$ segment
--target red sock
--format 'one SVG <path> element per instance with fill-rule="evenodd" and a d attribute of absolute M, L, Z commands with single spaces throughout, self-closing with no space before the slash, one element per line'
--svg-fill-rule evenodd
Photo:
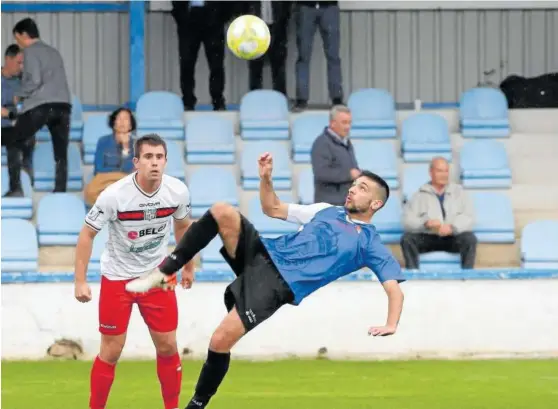
<path fill-rule="evenodd" d="M 157 373 L 161 386 L 161 390 L 165 409 L 174 409 L 178 408 L 180 391 L 181 387 L 182 373 L 181 361 L 178 353 L 170 356 L 161 356 L 157 355 Z"/>
<path fill-rule="evenodd" d="M 92 367 L 90 381 L 90 400 L 89 407 L 92 409 L 104 409 L 108 398 L 115 375 L 115 365 L 102 361 L 97 355 Z"/>

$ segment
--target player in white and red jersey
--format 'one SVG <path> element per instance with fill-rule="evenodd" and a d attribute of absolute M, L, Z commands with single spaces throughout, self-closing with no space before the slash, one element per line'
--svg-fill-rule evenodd
<path fill-rule="evenodd" d="M 180 180 L 163 174 L 167 159 L 166 143 L 157 135 L 151 134 L 140 138 L 135 142 L 133 162 L 137 171 L 112 184 L 103 191 L 86 217 L 76 248 L 75 277 L 75 298 L 81 302 L 89 302 L 92 298 L 91 291 L 85 278 L 95 236 L 102 228 L 109 228 L 109 237 L 101 259 L 101 288 L 99 300 L 99 330 L 101 334 L 101 346 L 92 368 L 91 374 L 90 409 L 104 409 L 115 374 L 115 367 L 124 346 L 133 304 L 137 304 L 153 340 L 157 354 L 157 370 L 165 409 L 178 408 L 181 380 L 181 364 L 177 349 L 176 332 L 178 321 L 177 299 L 174 290 L 176 276 L 169 279 L 168 287 L 171 291 L 158 288 L 142 294 L 126 292 L 125 286 L 129 281 L 157 267 L 166 256 L 172 220 L 176 239 L 179 240 L 190 225 L 190 197 L 188 189 Z M 182 272 L 182 286 L 187 289 L 193 284 L 194 264 L 190 263 Z"/>

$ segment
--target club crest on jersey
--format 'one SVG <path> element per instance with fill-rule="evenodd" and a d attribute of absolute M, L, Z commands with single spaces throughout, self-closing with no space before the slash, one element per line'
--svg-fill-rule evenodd
<path fill-rule="evenodd" d="M 153 220 L 157 217 L 157 209 L 155 208 L 151 208 L 149 209 L 145 209 L 144 212 L 144 219 L 148 221 Z"/>

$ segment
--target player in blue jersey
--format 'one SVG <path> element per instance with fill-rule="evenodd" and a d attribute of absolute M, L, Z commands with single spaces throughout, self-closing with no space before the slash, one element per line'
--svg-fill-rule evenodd
<path fill-rule="evenodd" d="M 264 213 L 271 217 L 297 223 L 302 226 L 299 231 L 272 239 L 260 237 L 254 226 L 233 207 L 224 203 L 216 204 L 195 223 L 182 238 L 175 249 L 157 269 L 127 284 L 128 291 L 143 292 L 155 287 L 165 287 L 169 279 L 211 241 L 219 233 L 225 246 L 220 251 L 237 276 L 225 291 L 225 303 L 229 312 L 213 334 L 210 342 L 207 359 L 203 366 L 193 397 L 186 409 L 204 408 L 217 390 L 229 367 L 231 349 L 245 334 L 270 317 L 284 304 L 298 305 L 307 296 L 331 282 L 363 267 L 369 267 L 377 276 L 388 296 L 388 315 L 386 325 L 370 328 L 368 334 L 375 336 L 388 336 L 396 332 L 403 305 L 403 294 L 398 283 L 404 281 L 399 264 L 383 244 L 371 221 L 373 215 L 383 207 L 389 196 L 389 187 L 383 179 L 374 173 L 363 171 L 349 191 L 344 208 L 322 203 L 305 206 L 280 202 L 272 186 L 272 156 L 264 153 L 259 159 L 260 197 Z"/>

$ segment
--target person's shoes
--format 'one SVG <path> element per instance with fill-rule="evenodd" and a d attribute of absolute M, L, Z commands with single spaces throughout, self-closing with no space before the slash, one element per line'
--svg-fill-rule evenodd
<path fill-rule="evenodd" d="M 168 276 L 161 272 L 158 267 L 151 271 L 127 283 L 125 287 L 128 292 L 137 293 L 145 293 L 154 288 L 160 288 L 167 289 L 172 286 L 176 285 L 176 275 Z"/>
<path fill-rule="evenodd" d="M 293 112 L 302 112 L 308 108 L 308 104 L 307 101 L 301 100 L 297 100 L 295 103 L 294 107 L 292 109 Z"/>
<path fill-rule="evenodd" d="M 24 194 L 22 190 L 22 189 L 17 188 L 19 189 L 11 190 L 10 190 L 2 196 L 4 197 L 2 198 L 19 198 L 24 197 Z"/>
<path fill-rule="evenodd" d="M 343 105 L 343 101 L 342 98 L 335 98 L 332 100 L 332 104 L 333 106 L 338 105 Z"/>
<path fill-rule="evenodd" d="M 213 104 L 213 110 L 216 111 L 226 111 L 226 105 L 224 100 L 219 100 L 221 101 L 215 101 Z"/>

